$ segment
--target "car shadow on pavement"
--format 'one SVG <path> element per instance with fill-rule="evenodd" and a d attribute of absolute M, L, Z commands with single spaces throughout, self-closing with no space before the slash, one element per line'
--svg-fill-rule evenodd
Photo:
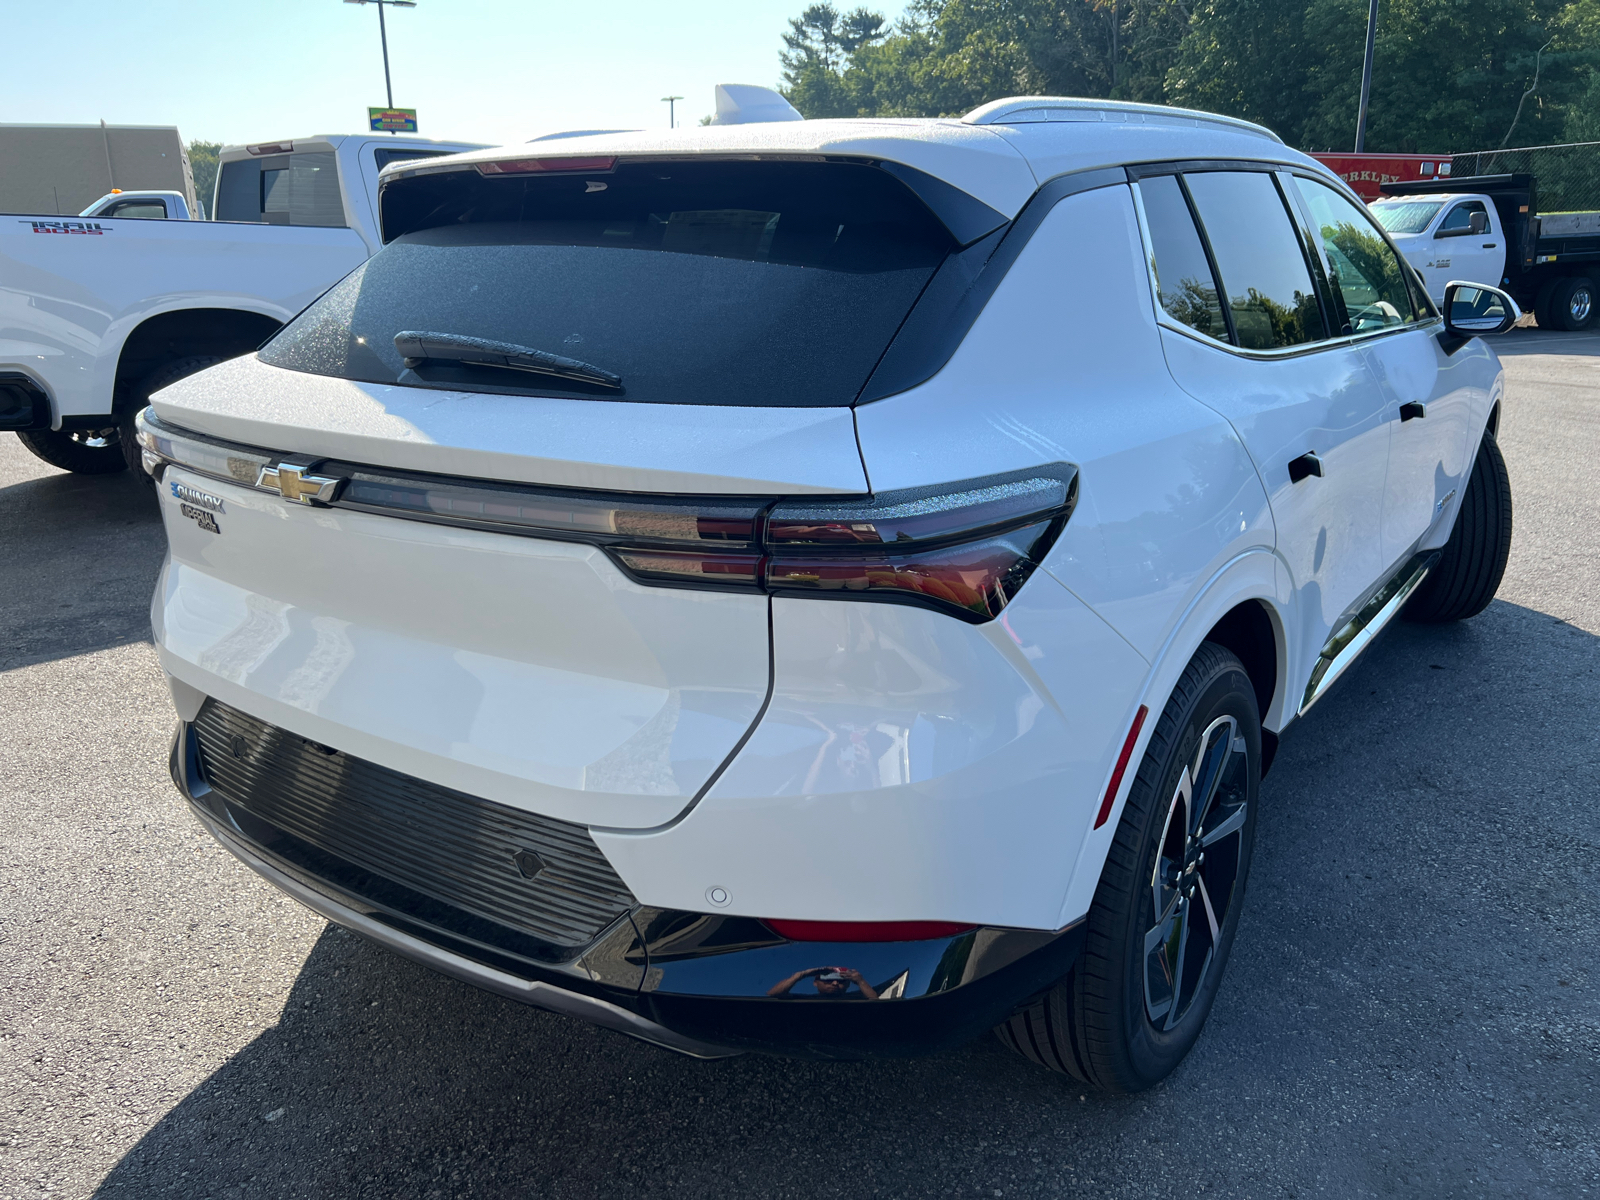
<path fill-rule="evenodd" d="M 701 1063 L 467 988 L 330 926 L 306 960 L 280 1017 L 172 1109 L 109 1172 L 96 1196 L 561 1196 L 1162 1195 L 1457 1194 L 1572 1195 L 1591 1170 L 1597 1121 L 1591 1061 L 1600 1015 L 1590 946 L 1600 919 L 1592 721 L 1600 706 L 1600 639 L 1549 615 L 1500 601 L 1475 621 L 1452 626 L 1396 625 L 1285 740 L 1264 790 L 1254 872 L 1235 955 L 1205 1036 L 1173 1078 L 1141 1097 L 1103 1098 L 1026 1063 L 986 1037 L 937 1058 L 865 1063 L 815 1063 L 752 1057 Z"/>
<path fill-rule="evenodd" d="M 53 473 L 0 487 L 0 530 L 5 531 L 0 579 L 0 607 L 8 636 L 0 641 L 0 671 L 76 655 L 150 637 L 149 602 L 166 544 L 155 493 L 148 478 L 124 471 L 113 475 L 90 476 Z"/>

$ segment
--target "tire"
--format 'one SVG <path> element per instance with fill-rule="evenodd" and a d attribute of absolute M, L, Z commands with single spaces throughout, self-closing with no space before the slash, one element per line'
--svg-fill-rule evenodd
<path fill-rule="evenodd" d="M 1574 332 L 1588 328 L 1596 314 L 1595 284 L 1587 277 L 1569 277 L 1559 280 L 1551 292 L 1548 303 L 1554 327 L 1565 331 Z"/>
<path fill-rule="evenodd" d="M 1032 1061 L 1106 1092 L 1127 1093 L 1147 1089 L 1169 1074 L 1192 1048 L 1211 1008 L 1236 931 L 1251 859 L 1261 760 L 1261 734 L 1254 688 L 1240 660 L 1217 644 L 1204 642 L 1184 671 L 1156 725 L 1132 785 L 1088 915 L 1084 951 L 1071 973 L 996 1029 L 1001 1040 Z M 1190 802 L 1199 816 L 1183 829 Z M 1182 785 L 1196 779 L 1189 802 Z M 1202 843 L 1188 836 L 1198 828 Z"/>
<path fill-rule="evenodd" d="M 1513 507 L 1509 476 L 1495 437 L 1486 431 L 1482 439 L 1452 532 L 1438 562 L 1405 606 L 1405 616 L 1412 621 L 1439 623 L 1471 618 L 1484 610 L 1493 598 L 1501 582 L 1508 561 L 1513 531 Z"/>
<path fill-rule="evenodd" d="M 50 465 L 78 474 L 106 474 L 123 471 L 127 466 L 116 429 L 109 426 L 105 429 L 65 431 L 41 430 L 19 431 L 17 436 L 29 451 Z"/>
<path fill-rule="evenodd" d="M 137 442 L 134 421 L 136 414 L 148 405 L 149 398 L 154 392 L 223 360 L 220 356 L 192 355 L 168 362 L 145 378 L 138 386 L 120 412 L 118 422 L 120 451 L 129 469 L 144 478 L 141 460 L 141 450 Z"/>

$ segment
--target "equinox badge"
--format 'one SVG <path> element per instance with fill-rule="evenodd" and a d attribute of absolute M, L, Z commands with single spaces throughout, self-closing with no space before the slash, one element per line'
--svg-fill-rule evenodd
<path fill-rule="evenodd" d="M 340 485 L 344 482 L 342 478 L 309 474 L 310 463 L 279 462 L 276 466 L 265 465 L 260 468 L 256 482 L 258 488 L 275 491 L 287 500 L 304 504 L 328 504 L 332 502 Z"/>

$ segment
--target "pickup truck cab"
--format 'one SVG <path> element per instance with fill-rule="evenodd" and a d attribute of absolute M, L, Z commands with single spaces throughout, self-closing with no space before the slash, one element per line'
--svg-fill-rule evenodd
<path fill-rule="evenodd" d="M 1455 279 L 1500 286 L 1504 276 L 1507 240 L 1492 199 L 1486 195 L 1455 195 L 1442 193 L 1381 200 L 1371 206 L 1372 213 L 1387 230 L 1404 257 L 1419 271 L 1433 301 L 1441 304 L 1446 284 Z"/>
<path fill-rule="evenodd" d="M 190 211 L 187 200 L 182 193 L 174 191 L 126 191 L 114 189 L 80 212 L 79 217 L 119 217 L 125 219 L 169 219 L 184 220 L 199 219 L 199 215 Z"/>
<path fill-rule="evenodd" d="M 32 453 L 58 467 L 80 473 L 112 473 L 138 461 L 130 421 L 151 392 L 205 366 L 248 352 L 382 246 L 376 205 L 378 174 L 389 163 L 476 149 L 474 144 L 376 135 L 324 136 L 224 147 L 209 221 L 154 219 L 150 203 L 120 208 L 131 195 L 113 196 L 104 212 L 69 218 L 54 214 L 7 214 L 0 226 L 0 430 L 14 430 Z"/>

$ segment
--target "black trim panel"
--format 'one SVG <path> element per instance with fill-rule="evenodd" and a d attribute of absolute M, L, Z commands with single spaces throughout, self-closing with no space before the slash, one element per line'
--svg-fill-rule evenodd
<path fill-rule="evenodd" d="M 1075 172 L 1055 177 L 1042 185 L 1012 222 L 958 253 L 951 254 L 935 273 L 856 399 L 856 405 L 869 403 L 912 389 L 938 373 L 949 361 L 1004 278 L 1055 204 L 1071 195 L 1128 182 L 1128 172 L 1120 166 Z"/>

